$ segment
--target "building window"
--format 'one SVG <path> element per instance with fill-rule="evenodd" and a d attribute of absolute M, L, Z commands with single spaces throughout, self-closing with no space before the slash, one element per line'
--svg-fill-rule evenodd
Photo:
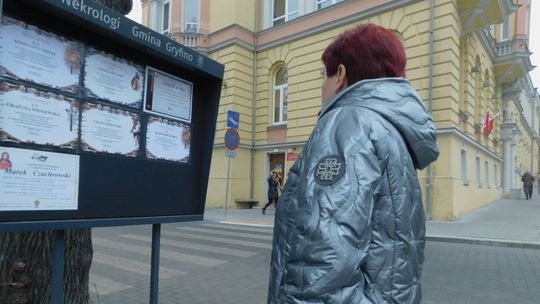
<path fill-rule="evenodd" d="M 479 157 L 477 155 L 476 160 L 476 174 L 477 182 L 480 188 L 481 186 L 482 188 L 481 173 L 481 162 Z"/>
<path fill-rule="evenodd" d="M 510 23 L 509 16 L 505 16 L 504 20 L 501 27 L 501 41 L 509 39 L 510 34 Z"/>
<path fill-rule="evenodd" d="M 163 35 L 169 33 L 170 29 L 170 15 L 171 11 L 170 6 L 171 5 L 170 1 L 166 0 L 163 2 L 162 15 L 162 19 L 161 17 L 162 23 L 162 27 L 161 27 Z"/>
<path fill-rule="evenodd" d="M 317 8 L 318 9 L 326 8 L 327 7 L 342 1 L 344 0 L 316 0 Z"/>
<path fill-rule="evenodd" d="M 494 164 L 494 175 L 495 185 L 496 189 L 498 189 L 500 185 L 499 184 L 498 168 L 497 164 Z"/>
<path fill-rule="evenodd" d="M 463 185 L 468 186 L 469 184 L 467 170 L 467 155 L 466 150 L 461 149 L 461 173 L 463 181 Z"/>
<path fill-rule="evenodd" d="M 489 170 L 489 162 L 487 161 L 485 161 L 485 172 L 486 184 L 487 188 L 490 188 Z"/>
<path fill-rule="evenodd" d="M 189 33 L 199 33 L 200 7 L 200 0 L 184 0 L 185 5 L 184 32 Z"/>
<path fill-rule="evenodd" d="M 278 25 L 280 24 L 296 18 L 299 16 L 299 0 L 273 0 L 273 6 L 272 13 L 273 11 L 272 20 L 272 25 Z"/>
<path fill-rule="evenodd" d="M 287 122 L 287 100 L 288 78 L 288 74 L 287 67 L 283 66 L 278 68 L 275 74 L 274 81 L 274 85 L 273 120 L 273 124 L 282 124 Z"/>

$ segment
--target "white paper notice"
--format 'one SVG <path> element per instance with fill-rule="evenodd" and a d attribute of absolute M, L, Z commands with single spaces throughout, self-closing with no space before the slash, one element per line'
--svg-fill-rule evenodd
<path fill-rule="evenodd" d="M 100 105 L 85 103 L 83 107 L 81 129 L 81 145 L 83 150 L 87 151 L 102 152 L 126 155 L 127 156 L 138 156 L 140 137 L 140 119 L 138 115 L 122 110 Z"/>
<path fill-rule="evenodd" d="M 0 82 L 0 140 L 31 143 L 45 145 L 49 145 L 68 148 L 73 148 L 77 147 L 78 131 L 78 102 L 61 95 L 57 95 L 50 93 L 42 92 L 19 85 L 14 85 Z"/>
<path fill-rule="evenodd" d="M 149 117 L 148 122 L 147 131 L 146 154 L 149 159 L 159 159 L 187 163 L 189 161 L 191 134 L 191 130 L 189 126 L 175 121 L 153 117 Z"/>
<path fill-rule="evenodd" d="M 32 82 L 76 93 L 79 89 L 79 83 L 81 48 L 79 43 L 73 42 L 13 19 L 3 16 L 0 28 L 0 75 Z"/>
<path fill-rule="evenodd" d="M 73 155 L 12 148 L 0 147 L 0 211 L 24 211 L 47 210 L 78 210 L 79 163 L 79 156 Z"/>
<path fill-rule="evenodd" d="M 142 105 L 142 98 L 144 79 L 144 71 L 142 67 L 130 63 L 125 60 L 114 57 L 97 51 L 93 49 L 89 49 L 86 58 L 85 63 L 84 92 L 86 96 L 110 101 L 138 108 Z"/>
<path fill-rule="evenodd" d="M 147 79 L 148 77 L 147 91 L 145 95 L 145 101 L 144 110 L 148 112 L 153 112 L 173 118 L 191 122 L 192 101 L 193 87 L 192 83 L 183 80 L 177 77 L 171 75 L 151 68 L 147 68 Z"/>

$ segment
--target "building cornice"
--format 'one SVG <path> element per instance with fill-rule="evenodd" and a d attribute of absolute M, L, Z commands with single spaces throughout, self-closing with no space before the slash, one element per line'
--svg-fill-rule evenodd
<path fill-rule="evenodd" d="M 358 13 L 349 15 L 332 21 L 327 22 L 318 26 L 310 28 L 307 30 L 283 37 L 257 46 L 257 51 L 262 51 L 282 45 L 330 30 L 336 28 L 340 27 L 377 15 L 409 5 L 413 3 L 419 2 L 422 0 L 394 0 L 372 8 L 367 9 Z M 280 30 L 288 26 L 293 26 L 306 19 L 311 18 L 317 14 L 328 13 L 328 11 L 317 11 L 300 17 L 278 26 L 272 27 L 259 32 L 260 37 L 277 30 Z"/>
<path fill-rule="evenodd" d="M 450 127 L 448 128 L 438 128 L 437 130 L 437 134 L 438 136 L 447 135 L 452 135 L 457 137 L 463 140 L 469 144 L 477 148 L 483 152 L 494 158 L 499 161 L 503 161 L 503 158 L 488 148 L 480 144 L 474 139 L 460 130 L 454 127 Z"/>
<path fill-rule="evenodd" d="M 254 46 L 253 40 L 254 32 L 237 24 L 233 24 L 209 34 L 204 39 L 208 42 L 203 46 L 207 47 L 210 53 L 234 45 L 241 46 L 247 50 L 260 52 L 272 48 L 298 40 L 349 24 L 402 7 L 421 1 L 422 0 L 396 0 L 371 8 L 367 9 L 358 13 L 349 15 L 339 19 L 326 22 L 318 26 L 290 35 L 285 36 L 260 45 Z M 328 10 L 320 10 L 300 17 L 280 25 L 269 28 L 258 32 L 259 36 L 267 35 L 279 30 L 285 29 L 288 27 L 293 27 L 306 19 L 311 18 L 320 14 L 329 13 Z M 247 36 L 243 39 L 236 36 L 220 40 L 220 37 L 226 36 L 232 32 L 242 32 Z M 212 41 L 217 39 L 217 43 Z M 250 38 L 246 38 L 249 34 Z"/>

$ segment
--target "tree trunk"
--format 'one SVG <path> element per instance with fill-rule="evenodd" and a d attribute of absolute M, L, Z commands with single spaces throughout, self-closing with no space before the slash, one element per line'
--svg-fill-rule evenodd
<path fill-rule="evenodd" d="M 52 252 L 53 233 L 49 231 L 42 231 L 38 232 L 10 233 L 0 233 L 0 304 L 49 304 L 51 294 Z M 65 235 L 66 246 L 65 253 L 64 292 L 65 304 L 85 304 L 89 302 L 89 290 L 88 285 L 89 270 L 93 255 L 90 229 L 70 230 Z"/>

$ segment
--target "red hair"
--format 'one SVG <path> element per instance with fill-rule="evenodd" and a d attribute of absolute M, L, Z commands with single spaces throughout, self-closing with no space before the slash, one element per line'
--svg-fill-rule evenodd
<path fill-rule="evenodd" d="M 331 76 L 336 74 L 339 64 L 345 65 L 348 84 L 350 85 L 365 79 L 372 79 L 384 77 L 405 77 L 406 56 L 403 45 L 397 35 L 385 28 L 374 24 L 363 24 L 353 29 L 345 31 L 336 38 L 324 51 L 321 58 L 325 66 L 327 75 Z"/>

